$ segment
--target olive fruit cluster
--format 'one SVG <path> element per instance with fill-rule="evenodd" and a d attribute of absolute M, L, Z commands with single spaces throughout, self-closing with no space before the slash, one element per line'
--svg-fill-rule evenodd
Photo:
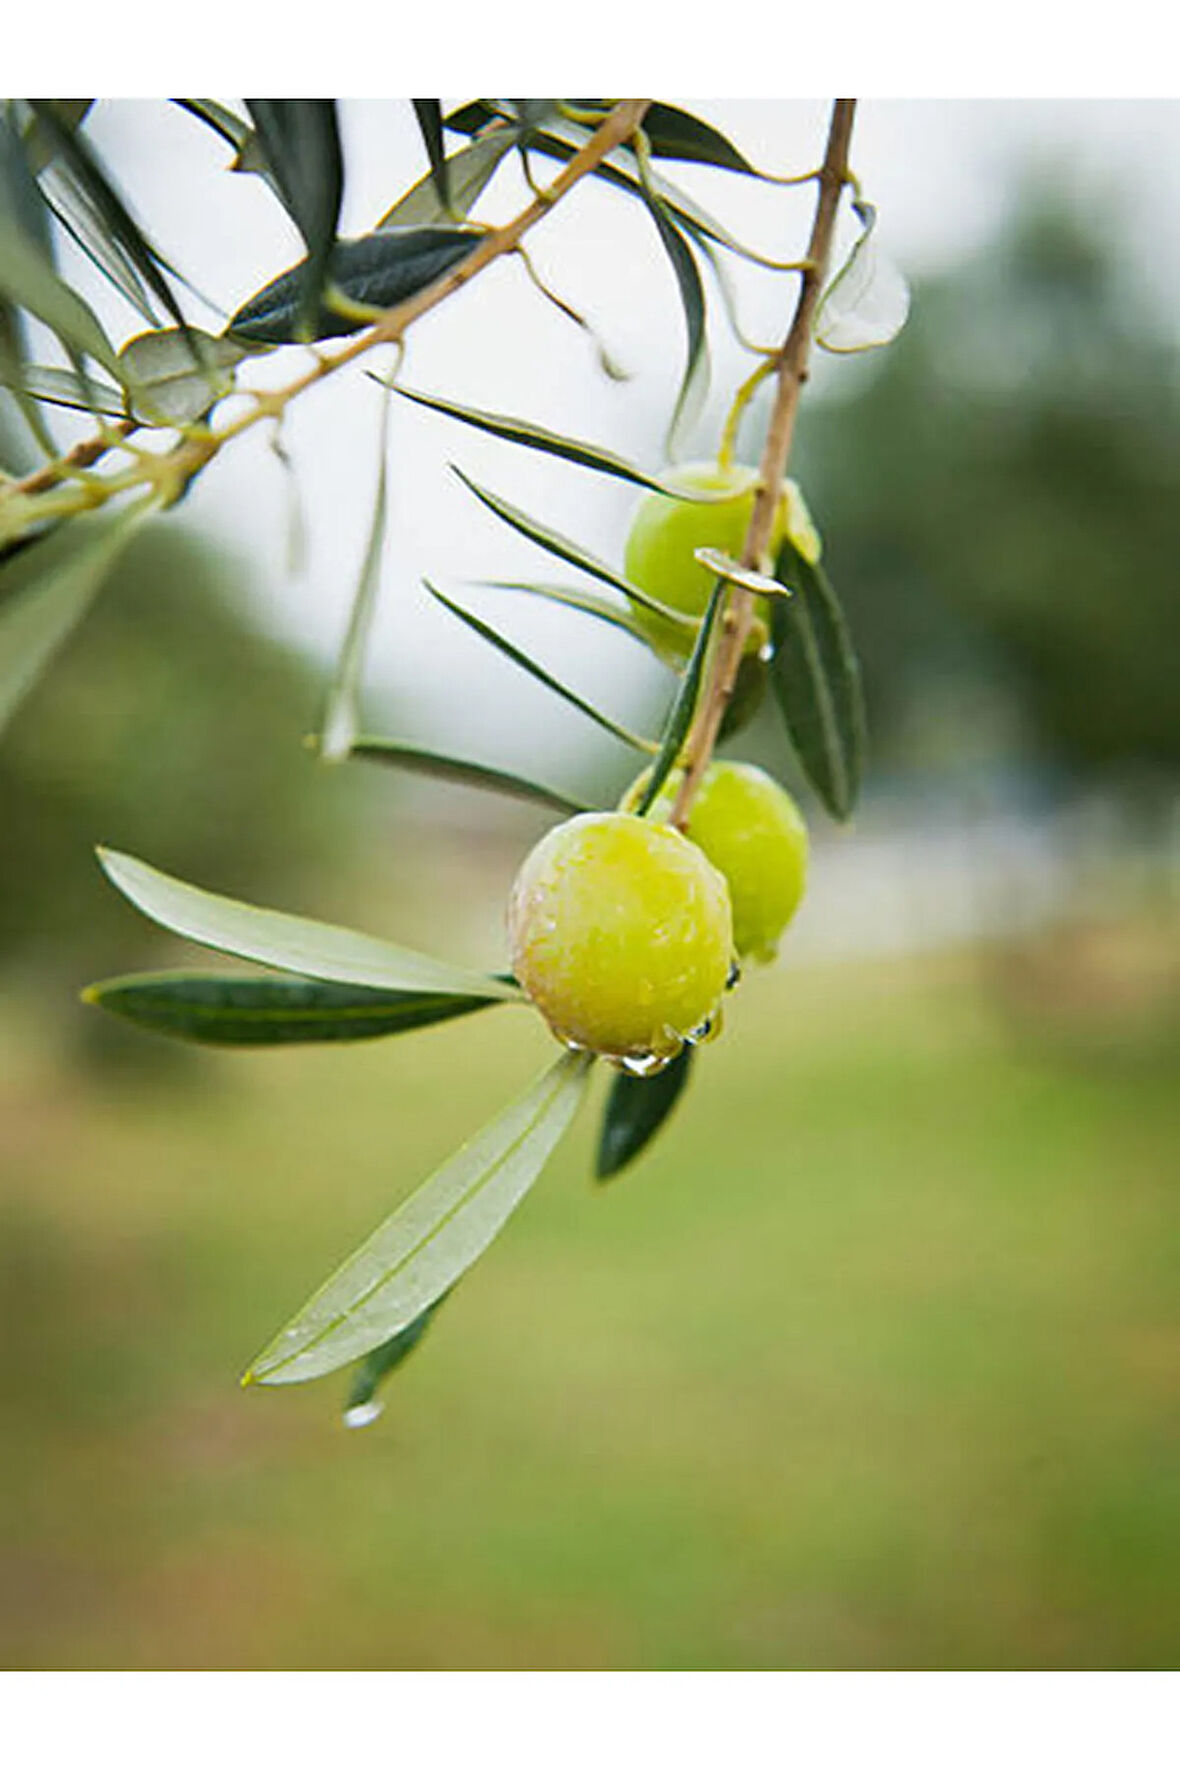
<path fill-rule="evenodd" d="M 692 807 L 687 837 L 659 820 L 671 812 L 677 780 L 669 781 L 644 819 L 633 813 L 646 785 L 644 776 L 632 785 L 619 812 L 582 814 L 551 830 L 528 856 L 512 889 L 508 917 L 512 969 L 519 983 L 563 1043 L 614 1059 L 637 1074 L 655 1073 L 679 1053 L 685 1042 L 700 1043 L 718 1030 L 722 995 L 734 976 L 734 956 L 768 960 L 803 893 L 807 862 L 807 833 L 792 799 L 768 776 L 747 764 L 712 764 Z"/>

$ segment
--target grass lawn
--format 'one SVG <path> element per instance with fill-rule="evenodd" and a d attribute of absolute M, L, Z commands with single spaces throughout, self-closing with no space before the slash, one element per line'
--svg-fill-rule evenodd
<path fill-rule="evenodd" d="M 678 1116 L 643 1164 L 602 1190 L 590 1185 L 591 1112 L 388 1392 L 386 1416 L 362 1433 L 339 1426 L 342 1381 L 241 1393 L 235 1375 L 323 1275 L 435 1163 L 548 1060 L 550 1042 L 529 1014 L 512 1008 L 387 1043 L 296 1052 L 199 1055 L 187 1071 L 110 1085 L 74 1072 L 0 1022 L 0 1223 L 5 1321 L 0 1534 L 0 1663 L 19 1668 L 1150 1668 L 1174 1666 L 1180 1649 L 1180 1458 L 1176 1066 L 1162 1057 L 1018 1039 L 980 994 L 975 961 L 960 958 L 776 971 L 744 985 Z"/>

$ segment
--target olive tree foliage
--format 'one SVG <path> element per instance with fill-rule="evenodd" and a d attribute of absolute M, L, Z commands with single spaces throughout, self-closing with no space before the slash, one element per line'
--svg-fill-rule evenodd
<path fill-rule="evenodd" d="M 445 115 L 438 99 L 411 100 L 423 145 L 423 165 L 361 238 L 338 237 L 347 172 L 334 100 L 176 100 L 197 127 L 224 139 L 231 175 L 260 178 L 300 231 L 306 253 L 242 304 L 215 335 L 187 317 L 189 282 L 216 287 L 216 266 L 168 264 L 134 218 L 134 194 L 101 159 L 87 129 L 91 100 L 8 100 L 0 117 L 0 378 L 16 400 L 41 464 L 0 481 L 0 724 L 7 719 L 87 611 L 127 543 L 259 426 L 278 435 L 289 407 L 327 377 L 358 372 L 469 427 L 669 500 L 711 501 L 661 464 L 632 462 L 597 443 L 463 403 L 462 388 L 426 397 L 401 382 L 414 322 L 524 246 L 526 235 L 591 177 L 646 214 L 668 262 L 669 327 L 683 336 L 683 367 L 666 448 L 674 462 L 693 433 L 709 373 L 709 293 L 754 362 L 734 397 L 717 453 L 721 470 L 733 468 L 742 418 L 763 385 L 773 402 L 742 547 L 693 550 L 713 587 L 696 611 L 671 608 L 591 545 L 467 478 L 469 496 L 519 537 L 522 560 L 560 561 L 574 582 L 522 579 L 511 587 L 562 604 L 569 622 L 606 621 L 646 645 L 653 627 L 679 623 L 683 647 L 669 662 L 666 717 L 653 734 L 632 733 L 438 585 L 426 586 L 453 617 L 635 753 L 647 783 L 634 814 L 651 816 L 665 788 L 673 795 L 669 822 L 682 833 L 719 739 L 737 731 L 766 688 L 782 713 L 782 741 L 830 815 L 846 820 L 856 803 L 864 744 L 859 668 L 846 622 L 805 515 L 781 523 L 789 451 L 813 343 L 841 352 L 885 343 L 905 318 L 904 286 L 874 257 L 874 213 L 849 163 L 855 101 L 837 100 L 816 166 L 782 174 L 763 171 L 710 123 L 674 105 L 652 100 L 474 100 Z M 147 860 L 103 847 L 98 854 L 110 883 L 149 918 L 194 942 L 265 968 L 259 975 L 196 970 L 116 978 L 91 986 L 86 999 L 143 1027 L 206 1044 L 252 1046 L 392 1036 L 460 1016 L 529 1004 L 513 975 L 487 974 L 365 934 L 235 900 L 162 872 Z M 574 1115 L 596 1058 L 571 1049 L 411 1195 L 254 1360 L 245 1380 L 285 1385 L 357 1364 L 349 1409 L 354 1424 L 372 1415 L 376 1387 L 419 1341 L 434 1313 L 523 1198 Z M 533 800 L 562 815 L 587 810 L 550 785 L 372 732 L 363 724 L 358 693 L 379 586 L 387 486 L 383 447 L 371 523 L 343 646 L 325 691 L 314 749 L 329 764 L 363 759 Z M 815 187 L 814 221 L 802 251 L 773 260 L 754 252 L 667 175 L 675 161 L 712 165 L 737 178 Z M 618 1174 L 646 1145 L 683 1093 L 695 1055 L 689 1042 L 672 1062 L 621 1069 L 609 1089 L 598 1153 L 599 1178 Z M 736 254 L 784 282 L 782 341 L 756 345 L 744 338 L 725 265 Z M 58 245 L 67 234 L 124 300 L 130 335 L 116 342 L 58 266 Z M 532 198 L 510 222 L 492 228 L 478 218 L 479 203 L 509 159 L 521 163 Z M 91 429 L 63 453 L 47 416 L 58 406 L 87 415 Z M 860 227 L 850 257 L 834 263 L 836 220 L 847 198 Z M 251 375 L 256 357 L 279 353 L 291 373 L 262 387 Z M 532 298 L 556 300 L 534 274 Z"/>

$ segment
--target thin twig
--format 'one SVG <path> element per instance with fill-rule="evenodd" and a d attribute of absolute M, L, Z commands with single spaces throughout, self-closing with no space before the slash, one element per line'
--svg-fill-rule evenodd
<path fill-rule="evenodd" d="M 849 178 L 848 157 L 856 100 L 839 98 L 834 103 L 823 164 L 819 173 L 819 194 L 798 299 L 791 325 L 776 362 L 777 393 L 760 466 L 760 479 L 741 557 L 742 565 L 760 570 L 769 547 L 791 447 L 801 391 L 808 377 L 815 311 L 827 276 L 840 197 Z M 686 829 L 694 799 L 713 753 L 723 718 L 731 697 L 755 613 L 756 598 L 753 593 L 735 584 L 730 592 L 704 696 L 686 747 L 686 760 L 670 821 L 677 829 Z"/>

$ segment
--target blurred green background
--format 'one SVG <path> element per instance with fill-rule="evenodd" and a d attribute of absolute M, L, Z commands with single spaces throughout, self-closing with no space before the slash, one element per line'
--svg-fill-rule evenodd
<path fill-rule="evenodd" d="M 861 641 L 875 737 L 871 794 L 853 833 L 818 836 L 812 898 L 776 969 L 745 981 L 683 1107 L 640 1167 L 594 1190 L 591 1111 L 388 1392 L 384 1418 L 362 1433 L 341 1428 L 345 1382 L 243 1394 L 234 1375 L 338 1258 L 544 1061 L 550 1044 L 532 1016 L 511 1008 L 387 1043 L 285 1053 L 198 1053 L 124 1030 L 75 1002 L 77 987 L 113 970 L 190 960 L 112 895 L 89 857 L 102 839 L 206 884 L 473 958 L 494 959 L 503 891 L 544 818 L 448 788 L 428 795 L 388 776 L 315 769 L 299 746 L 317 707 L 318 672 L 245 623 L 243 568 L 172 524 L 149 534 L 0 746 L 0 1268 L 7 1351 L 0 1374 L 0 1661 L 10 1668 L 1167 1668 L 1180 1647 L 1177 1132 L 1180 1067 L 1175 560 L 1180 556 L 1180 375 L 1168 326 L 1130 290 L 1117 245 L 1034 184 L 984 252 L 916 294 L 911 327 L 844 399 L 807 414 L 798 460 Z M 761 721 L 744 752 L 783 760 L 773 722 Z"/>

